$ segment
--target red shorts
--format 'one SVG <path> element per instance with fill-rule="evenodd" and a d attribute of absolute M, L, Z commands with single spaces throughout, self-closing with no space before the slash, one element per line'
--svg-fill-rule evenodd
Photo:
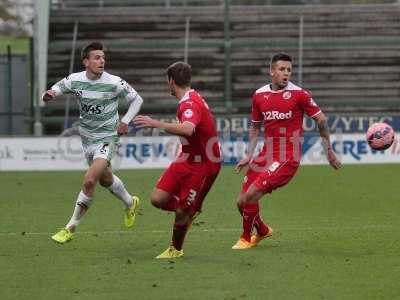
<path fill-rule="evenodd" d="M 172 163 L 165 171 L 160 178 L 156 186 L 158 188 L 167 192 L 178 199 L 178 207 L 193 214 L 201 211 L 202 203 L 213 184 L 220 170 L 218 169 L 212 173 L 202 164 L 192 164 L 188 165 L 187 163 Z"/>
<path fill-rule="evenodd" d="M 246 192 L 250 186 L 252 184 L 265 193 L 270 193 L 274 190 L 285 185 L 292 179 L 296 172 L 299 166 L 299 162 L 291 159 L 281 161 L 274 161 L 268 164 L 266 161 L 252 162 L 250 165 L 243 182 L 242 188 L 242 192 Z"/>

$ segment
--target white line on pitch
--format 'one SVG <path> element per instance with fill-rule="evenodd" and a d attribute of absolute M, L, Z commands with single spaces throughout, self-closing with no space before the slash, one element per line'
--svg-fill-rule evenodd
<path fill-rule="evenodd" d="M 384 228 L 388 228 L 392 226 L 375 224 L 373 225 L 352 226 L 342 227 L 329 226 L 307 227 L 299 227 L 295 226 L 291 227 L 280 227 L 278 231 L 303 231 L 326 230 L 362 230 Z M 75 234 L 89 235 L 110 234 L 137 234 L 136 230 L 128 230 L 124 231 L 120 230 L 114 231 L 79 231 Z M 200 229 L 192 228 L 191 232 L 240 232 L 242 228 L 238 227 L 239 228 L 222 228 Z M 0 236 L 34 235 L 51 235 L 55 232 L 26 232 L 22 231 L 20 232 L 0 232 Z M 149 233 L 170 233 L 172 230 L 140 230 L 140 232 Z"/>

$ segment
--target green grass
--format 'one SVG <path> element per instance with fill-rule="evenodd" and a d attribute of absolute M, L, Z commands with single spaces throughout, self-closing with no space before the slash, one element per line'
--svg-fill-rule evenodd
<path fill-rule="evenodd" d="M 10 45 L 11 47 L 11 52 L 14 54 L 29 54 L 29 38 L 25 38 L 21 37 L 22 38 L 10 37 L 0 36 L 0 54 L 7 54 L 7 46 Z"/>
<path fill-rule="evenodd" d="M 394 299 L 400 296 L 400 230 L 398 180 L 400 165 L 376 165 L 372 166 L 346 166 L 338 173 L 325 166 L 303 167 L 291 183 L 263 200 L 262 214 L 274 229 L 274 236 L 253 249 L 239 252 L 230 249 L 241 233 L 241 221 L 235 207 L 235 199 L 243 177 L 234 175 L 231 168 L 224 168 L 205 202 L 204 211 L 192 228 L 185 243 L 185 257 L 174 261 L 159 261 L 153 258 L 168 247 L 173 216 L 153 208 L 146 199 L 161 171 L 157 170 L 123 171 L 118 172 L 130 190 L 142 197 L 142 210 L 133 231 L 121 231 L 122 205 L 107 192 L 99 188 L 96 192 L 96 201 L 81 224 L 73 241 L 63 246 L 54 244 L 49 238 L 51 233 L 65 224 L 71 213 L 75 199 L 80 187 L 83 172 L 0 172 L 1 191 L 0 206 L 0 299 L 250 299 Z"/>

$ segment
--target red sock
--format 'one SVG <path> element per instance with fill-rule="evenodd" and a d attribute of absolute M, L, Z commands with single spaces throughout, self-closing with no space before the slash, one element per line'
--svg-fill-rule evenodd
<path fill-rule="evenodd" d="M 180 250 L 182 249 L 182 247 L 189 225 L 190 224 L 180 224 L 174 223 L 173 230 L 172 241 L 172 245 L 173 245 L 175 249 Z"/>
<path fill-rule="evenodd" d="M 257 231 L 258 235 L 263 236 L 267 234 L 268 232 L 268 228 L 266 224 L 263 221 L 259 214 L 258 214 L 255 219 L 255 220 L 254 224 Z"/>
<path fill-rule="evenodd" d="M 176 211 L 176 210 L 178 203 L 178 199 L 174 196 L 172 196 L 161 208 L 162 210 L 169 211 Z"/>
<path fill-rule="evenodd" d="M 251 238 L 251 234 L 255 221 L 256 218 L 259 213 L 259 206 L 257 202 L 255 203 L 251 203 L 244 206 L 243 211 L 243 232 L 241 237 L 247 241 L 250 242 Z"/>
<path fill-rule="evenodd" d="M 266 224 L 263 221 L 259 213 L 260 208 L 259 203 L 258 201 L 255 205 L 257 206 L 258 213 L 255 218 L 254 221 L 254 226 L 256 229 L 258 234 L 262 236 L 267 234 L 268 232 L 268 228 Z"/>

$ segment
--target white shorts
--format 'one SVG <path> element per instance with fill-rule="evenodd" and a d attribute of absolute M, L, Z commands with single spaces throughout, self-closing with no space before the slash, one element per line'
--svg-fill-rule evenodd
<path fill-rule="evenodd" d="M 95 159 L 100 158 L 104 159 L 110 162 L 114 155 L 117 147 L 116 143 L 112 142 L 104 142 L 104 143 L 88 145 L 87 146 L 83 146 L 85 157 L 89 166 L 92 164 Z"/>

